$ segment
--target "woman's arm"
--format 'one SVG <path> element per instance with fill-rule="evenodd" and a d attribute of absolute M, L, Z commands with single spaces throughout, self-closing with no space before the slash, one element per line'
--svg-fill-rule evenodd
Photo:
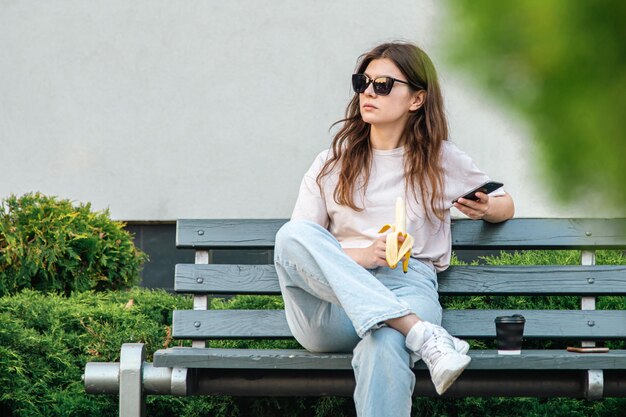
<path fill-rule="evenodd" d="M 498 223 L 512 218 L 515 210 L 513 201 L 510 195 L 506 194 L 501 196 L 490 197 L 489 195 L 480 192 L 475 194 L 480 200 L 474 201 L 461 198 L 453 205 L 459 210 L 472 219 L 482 219 L 491 223 Z"/>

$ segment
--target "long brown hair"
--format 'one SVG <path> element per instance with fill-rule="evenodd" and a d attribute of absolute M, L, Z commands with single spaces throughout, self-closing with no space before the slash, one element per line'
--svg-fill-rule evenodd
<path fill-rule="evenodd" d="M 426 216 L 430 221 L 433 213 L 440 221 L 444 220 L 443 199 L 443 171 L 441 161 L 441 152 L 442 142 L 448 138 L 448 129 L 443 107 L 443 100 L 434 65 L 426 53 L 414 44 L 399 42 L 381 44 L 358 58 L 356 73 L 363 73 L 372 60 L 385 58 L 391 60 L 406 77 L 412 91 L 426 90 L 425 103 L 416 111 L 411 113 L 406 125 L 404 134 L 405 144 L 404 166 L 405 170 L 405 193 L 411 188 L 417 201 L 415 188 L 419 188 L 421 201 L 429 203 L 425 209 Z M 360 113 L 359 94 L 355 93 L 347 107 L 344 118 L 333 124 L 344 123 L 331 143 L 332 154 L 322 168 L 316 181 L 321 190 L 321 179 L 330 173 L 336 164 L 340 163 L 339 179 L 333 195 L 337 204 L 348 206 L 356 211 L 363 211 L 353 203 L 353 195 L 356 182 L 362 176 L 363 194 L 367 188 L 371 167 L 372 152 L 369 138 L 371 125 L 363 121 Z"/>

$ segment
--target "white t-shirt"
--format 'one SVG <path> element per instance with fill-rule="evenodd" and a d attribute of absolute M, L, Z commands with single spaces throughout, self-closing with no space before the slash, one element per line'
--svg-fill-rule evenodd
<path fill-rule="evenodd" d="M 323 191 L 316 184 L 317 176 L 332 150 L 327 149 L 319 153 L 308 171 L 304 175 L 291 219 L 306 219 L 319 224 L 328 230 L 336 238 L 343 248 L 363 248 L 371 245 L 374 240 L 383 235 L 378 233 L 383 224 L 393 224 L 395 220 L 395 203 L 398 196 L 402 197 L 407 204 L 407 230 L 415 239 L 411 257 L 433 265 L 438 272 L 445 270 L 449 265 L 451 255 L 450 210 L 454 199 L 490 180 L 486 174 L 477 168 L 469 156 L 449 141 L 444 141 L 442 148 L 442 164 L 444 172 L 444 192 L 445 216 L 443 224 L 432 214 L 430 222 L 426 218 L 419 190 L 415 191 L 420 203 L 416 202 L 411 190 L 405 196 L 404 161 L 404 147 L 387 150 L 372 149 L 373 154 L 371 171 L 363 202 L 363 191 L 356 187 L 354 193 L 354 203 L 365 210 L 359 212 L 335 202 L 333 194 L 338 181 L 339 164 L 329 174 L 322 179 Z M 489 194 L 493 196 L 504 195 L 505 191 L 501 188 Z"/>

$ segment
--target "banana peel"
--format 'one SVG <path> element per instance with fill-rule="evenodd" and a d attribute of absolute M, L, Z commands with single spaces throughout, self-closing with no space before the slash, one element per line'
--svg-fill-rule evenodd
<path fill-rule="evenodd" d="M 378 233 L 382 233 L 390 229 L 392 231 L 387 235 L 386 242 L 386 259 L 391 269 L 395 269 L 398 263 L 402 262 L 403 273 L 407 273 L 409 260 L 412 250 L 414 239 L 406 230 L 406 207 L 402 198 L 398 197 L 396 201 L 395 212 L 395 224 L 386 224 L 380 229 Z M 399 238 L 401 236 L 405 239 L 399 248 Z"/>

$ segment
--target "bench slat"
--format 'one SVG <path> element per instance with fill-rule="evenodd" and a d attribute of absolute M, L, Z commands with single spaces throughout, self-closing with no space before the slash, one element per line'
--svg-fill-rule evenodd
<path fill-rule="evenodd" d="M 283 350 L 226 349 L 204 348 L 170 348 L 157 351 L 154 355 L 154 366 L 160 367 L 208 368 L 219 369 L 271 369 L 352 370 L 351 363 L 352 353 L 312 353 L 301 349 Z M 469 354 L 473 359 L 467 369 L 478 370 L 509 370 L 554 369 L 568 370 L 581 369 L 626 369 L 626 350 L 614 350 L 604 354 L 590 354 L 574 353 L 563 350 L 523 350 L 521 355 L 510 356 L 498 355 L 496 350 L 470 350 Z M 416 364 L 415 369 L 427 369 L 422 360 Z"/>
<path fill-rule="evenodd" d="M 439 293 L 443 295 L 477 295 L 481 294 L 498 295 L 626 295 L 626 266 L 458 266 L 452 267 L 438 275 Z M 223 265 L 177 264 L 176 268 L 175 281 L 175 291 L 187 293 L 234 294 L 257 294 L 276 295 L 281 293 L 274 265 Z"/>
<path fill-rule="evenodd" d="M 613 339 L 626 337 L 626 311 L 605 310 L 444 310 L 443 325 L 450 333 L 458 337 L 469 338 L 495 338 L 495 317 L 502 315 L 523 314 L 526 319 L 524 335 L 526 338 L 573 339 L 591 340 L 596 339 Z M 207 310 L 203 311 L 177 310 L 173 314 L 173 337 L 180 339 L 223 339 L 292 338 L 283 310 Z"/>
<path fill-rule="evenodd" d="M 549 249 L 590 248 L 595 249 L 621 248 L 626 246 L 626 219 L 512 219 L 499 224 L 461 219 L 452 222 L 452 244 L 454 249 Z M 202 220 L 182 219 L 177 221 L 176 244 L 178 248 L 214 249 L 273 248 L 275 235 L 278 230 L 289 219 L 208 219 Z"/>
<path fill-rule="evenodd" d="M 181 219 L 177 221 L 176 234 L 176 247 L 181 248 L 201 248 L 220 249 L 273 248 L 274 244 L 275 234 L 288 219 L 204 219 L 200 220 L 186 219 Z"/>
<path fill-rule="evenodd" d="M 483 221 L 461 220 L 452 223 L 452 246 L 456 249 L 564 249 L 572 248 L 585 249 L 618 249 L 626 246 L 626 218 L 619 219 L 512 219 L 503 223 L 493 224 Z"/>

